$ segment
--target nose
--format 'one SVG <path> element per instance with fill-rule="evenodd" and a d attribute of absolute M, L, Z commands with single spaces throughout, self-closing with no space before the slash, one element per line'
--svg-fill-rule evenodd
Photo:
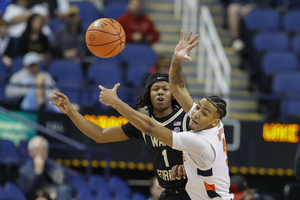
<path fill-rule="evenodd" d="M 159 89 L 158 94 L 159 95 L 163 95 L 164 93 L 163 94 L 163 89 Z"/>

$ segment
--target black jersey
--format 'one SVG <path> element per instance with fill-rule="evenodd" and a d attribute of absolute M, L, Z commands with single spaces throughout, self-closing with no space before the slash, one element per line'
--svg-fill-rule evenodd
<path fill-rule="evenodd" d="M 171 171 L 172 167 L 176 165 L 183 165 L 182 151 L 175 150 L 153 137 L 149 136 L 135 128 L 130 122 L 122 126 L 124 133 L 130 138 L 136 138 L 144 140 L 153 163 L 153 167 L 159 182 L 160 186 L 166 189 L 184 188 L 187 180 L 185 179 L 170 181 Z M 188 131 L 189 118 L 181 108 L 175 108 L 171 114 L 167 116 L 160 118 L 153 118 L 158 124 L 162 125 L 171 130 L 177 132 Z"/>

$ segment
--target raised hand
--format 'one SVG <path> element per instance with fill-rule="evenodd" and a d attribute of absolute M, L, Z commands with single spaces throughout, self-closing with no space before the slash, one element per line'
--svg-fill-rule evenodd
<path fill-rule="evenodd" d="M 186 172 L 184 166 L 185 165 L 177 165 L 172 167 L 171 176 L 170 180 L 176 180 L 174 179 L 180 180 L 182 176 L 185 180 L 186 178 Z"/>
<path fill-rule="evenodd" d="M 120 83 L 118 83 L 113 87 L 115 88 L 109 89 L 108 89 L 104 87 L 101 85 L 99 85 L 99 87 L 101 90 L 99 97 L 99 101 L 103 104 L 107 105 L 108 106 L 113 106 L 114 103 L 118 100 L 119 100 L 118 96 L 117 95 L 117 89 L 120 85 Z"/>
<path fill-rule="evenodd" d="M 54 102 L 49 101 L 49 104 L 57 106 L 60 110 L 62 112 L 65 114 L 67 114 L 71 112 L 73 108 L 70 102 L 70 101 L 67 96 L 62 93 L 54 91 L 52 92 L 58 97 L 55 97 L 51 95 L 49 96 L 52 100 L 56 101 Z"/>
<path fill-rule="evenodd" d="M 192 29 L 189 33 L 186 39 L 184 39 L 183 29 L 182 31 L 181 29 L 181 34 L 180 32 L 181 37 L 179 42 L 175 48 L 174 50 L 174 54 L 177 59 L 184 60 L 188 60 L 192 61 L 192 58 L 189 56 L 188 55 L 189 52 L 201 42 L 199 41 L 195 42 L 196 40 L 199 36 L 199 34 L 197 34 L 191 41 L 190 39 L 193 32 Z"/>

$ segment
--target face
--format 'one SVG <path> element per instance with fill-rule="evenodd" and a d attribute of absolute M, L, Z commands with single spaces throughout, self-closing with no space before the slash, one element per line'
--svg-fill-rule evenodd
<path fill-rule="evenodd" d="M 8 28 L 6 25 L 0 25 L 0 36 L 1 38 L 5 38 L 7 34 Z"/>
<path fill-rule="evenodd" d="M 151 102 L 153 106 L 154 112 L 162 112 L 170 110 L 170 114 L 172 111 L 172 95 L 169 87 L 169 83 L 165 81 L 159 81 L 157 82 L 156 82 L 151 86 L 150 93 Z"/>
<path fill-rule="evenodd" d="M 164 189 L 159 185 L 157 178 L 155 178 L 153 182 L 153 186 L 150 188 L 150 192 L 152 196 L 152 200 L 158 200 L 161 194 Z"/>
<path fill-rule="evenodd" d="M 38 64 L 34 64 L 27 66 L 27 69 L 33 74 L 37 74 L 39 72 L 39 68 Z"/>
<path fill-rule="evenodd" d="M 32 21 L 31 23 L 31 27 L 33 32 L 40 32 L 42 28 L 42 18 L 40 16 L 36 16 Z"/>
<path fill-rule="evenodd" d="M 32 148 L 29 153 L 30 153 L 30 157 L 34 159 L 37 156 L 42 156 L 40 157 L 44 160 L 47 160 L 48 156 L 48 150 L 47 143 L 45 141 L 41 140 L 35 140 L 33 144 Z"/>
<path fill-rule="evenodd" d="M 140 0 L 130 0 L 128 4 L 128 10 L 130 13 L 134 15 L 138 15 L 140 13 L 141 9 L 141 4 Z"/>
<path fill-rule="evenodd" d="M 78 25 L 80 20 L 80 18 L 79 14 L 73 14 L 69 15 L 67 19 L 68 23 L 72 26 L 72 25 L 75 26 L 73 25 Z"/>
<path fill-rule="evenodd" d="M 205 98 L 203 98 L 197 105 L 195 109 L 193 110 L 190 122 L 189 124 L 190 128 L 194 130 L 195 131 L 200 131 L 206 129 L 212 128 L 216 126 L 217 126 L 220 121 L 219 116 L 217 112 L 217 108 Z"/>

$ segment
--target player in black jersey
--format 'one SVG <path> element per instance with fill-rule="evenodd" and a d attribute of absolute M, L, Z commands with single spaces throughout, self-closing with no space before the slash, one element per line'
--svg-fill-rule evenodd
<path fill-rule="evenodd" d="M 172 167 L 176 165 L 183 165 L 182 153 L 181 151 L 175 150 L 153 137 L 148 136 L 137 129 L 131 124 L 129 122 L 122 126 L 103 128 L 91 122 L 86 119 L 72 107 L 66 95 L 58 92 L 53 93 L 58 97 L 50 96 L 55 102 L 49 102 L 49 103 L 58 107 L 63 113 L 67 114 L 76 126 L 86 135 L 94 140 L 98 143 L 106 143 L 120 141 L 124 141 L 131 138 L 137 138 L 143 140 L 147 146 L 153 165 L 154 170 L 159 182 L 160 186 L 165 189 L 160 197 L 160 200 L 191 200 L 184 188 L 186 184 L 187 180 L 182 178 L 178 180 L 170 180 L 171 176 Z M 148 77 L 144 93 L 138 97 L 138 102 L 135 106 L 140 108 L 146 106 L 150 116 L 158 123 L 174 131 L 178 132 L 187 131 L 189 122 L 188 116 L 184 112 L 179 106 L 175 99 L 173 98 L 169 88 L 168 74 L 158 73 L 154 73 Z"/>

